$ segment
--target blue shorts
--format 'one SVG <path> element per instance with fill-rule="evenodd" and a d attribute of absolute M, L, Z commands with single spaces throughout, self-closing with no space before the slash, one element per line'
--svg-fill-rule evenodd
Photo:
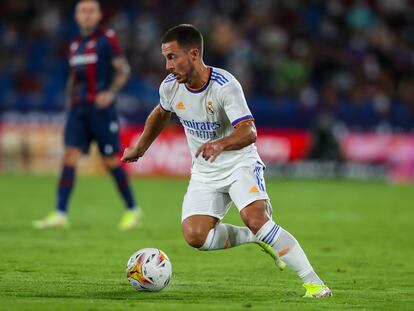
<path fill-rule="evenodd" d="M 96 141 L 98 145 L 100 152 L 103 156 L 110 156 L 118 154 L 120 150 L 119 131 L 119 127 L 116 110 L 115 110 L 114 104 L 107 108 L 101 109 L 92 105 L 84 106 L 77 106 L 70 108 L 67 118 L 64 133 L 64 143 L 66 147 L 75 147 L 81 149 L 84 154 L 88 153 L 91 142 Z"/>

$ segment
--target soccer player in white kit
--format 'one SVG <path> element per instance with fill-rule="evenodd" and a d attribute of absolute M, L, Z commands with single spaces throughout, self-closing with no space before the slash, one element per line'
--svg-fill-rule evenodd
<path fill-rule="evenodd" d="M 168 122 L 173 112 L 177 115 L 184 128 L 192 159 L 191 179 L 182 205 L 182 228 L 184 237 L 189 245 L 203 251 L 218 250 L 249 243 L 257 243 L 274 259 L 280 268 L 286 265 L 298 274 L 303 282 L 306 290 L 305 297 L 321 298 L 331 296 L 332 292 L 321 280 L 315 272 L 298 242 L 291 234 L 272 220 L 272 209 L 263 178 L 264 165 L 258 154 L 254 144 L 257 136 L 253 117 L 247 105 L 241 85 L 230 73 L 225 70 L 205 65 L 203 61 L 203 39 L 201 34 L 193 25 L 183 24 L 169 29 L 162 38 L 162 53 L 166 60 L 166 68 L 170 73 L 160 85 L 160 102 L 147 118 L 143 132 L 136 145 L 125 149 L 122 161 L 127 162 L 137 161 L 147 150 Z M 220 222 L 234 201 L 246 228 Z"/>

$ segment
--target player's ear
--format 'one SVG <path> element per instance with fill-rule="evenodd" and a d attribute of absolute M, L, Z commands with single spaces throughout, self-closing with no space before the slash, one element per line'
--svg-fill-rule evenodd
<path fill-rule="evenodd" d="M 200 57 L 200 53 L 199 49 L 195 48 L 192 48 L 190 51 L 190 56 L 193 61 L 194 61 L 198 58 Z"/>

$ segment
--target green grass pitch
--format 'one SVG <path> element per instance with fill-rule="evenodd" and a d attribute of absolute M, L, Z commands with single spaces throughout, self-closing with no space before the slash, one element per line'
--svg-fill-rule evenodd
<path fill-rule="evenodd" d="M 122 213 L 122 204 L 109 177 L 79 177 L 71 203 L 71 228 L 67 230 L 34 231 L 29 225 L 32 220 L 45 215 L 53 207 L 56 177 L 2 175 L 0 179 L 0 310 L 255 310 L 414 310 L 414 186 L 398 186 L 377 182 L 267 180 L 267 188 L 272 200 L 275 220 L 296 236 L 317 272 L 333 290 L 334 297 L 323 300 L 309 300 L 301 297 L 304 293 L 300 280 L 290 271 L 279 272 L 274 266 L 270 258 L 255 245 L 248 245 L 223 251 L 199 252 L 186 245 L 181 235 L 180 220 L 181 201 L 187 186 L 187 180 L 159 179 L 133 179 L 133 186 L 145 213 L 144 223 L 141 229 L 130 232 L 119 232 L 116 227 Z M 128 283 L 124 273 L 125 264 L 132 252 L 145 247 L 155 247 L 164 250 L 173 262 L 173 277 L 169 287 L 158 293 L 137 293 Z M 225 220 L 235 224 L 242 224 L 235 209 L 233 208 Z"/>

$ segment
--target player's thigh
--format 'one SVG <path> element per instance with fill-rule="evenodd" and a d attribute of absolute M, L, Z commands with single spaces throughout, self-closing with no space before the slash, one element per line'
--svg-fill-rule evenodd
<path fill-rule="evenodd" d="M 225 216 L 231 204 L 231 198 L 227 192 L 223 192 L 216 188 L 212 185 L 191 179 L 186 193 L 184 197 L 182 208 L 182 221 L 193 215 L 204 215 L 211 216 L 220 220 Z"/>
<path fill-rule="evenodd" d="M 103 109 L 100 109 L 96 107 L 91 119 L 91 131 L 92 131 L 94 140 L 96 141 L 101 154 L 105 157 L 116 155 L 119 153 L 120 149 L 119 126 L 117 115 L 114 105 Z"/>
<path fill-rule="evenodd" d="M 243 167 L 238 169 L 233 173 L 232 177 L 233 181 L 229 189 L 229 194 L 232 200 L 235 204 L 239 211 L 241 211 L 246 207 L 256 201 L 263 200 L 270 200 L 266 191 L 265 183 L 263 173 L 264 173 L 264 169 L 263 165 L 258 162 L 248 167 Z"/>
<path fill-rule="evenodd" d="M 71 108 L 68 113 L 65 125 L 64 134 L 64 142 L 65 148 L 76 148 L 82 150 L 82 152 L 87 153 L 89 149 L 90 142 L 91 140 L 87 122 L 87 114 L 85 110 L 81 108 Z"/>

